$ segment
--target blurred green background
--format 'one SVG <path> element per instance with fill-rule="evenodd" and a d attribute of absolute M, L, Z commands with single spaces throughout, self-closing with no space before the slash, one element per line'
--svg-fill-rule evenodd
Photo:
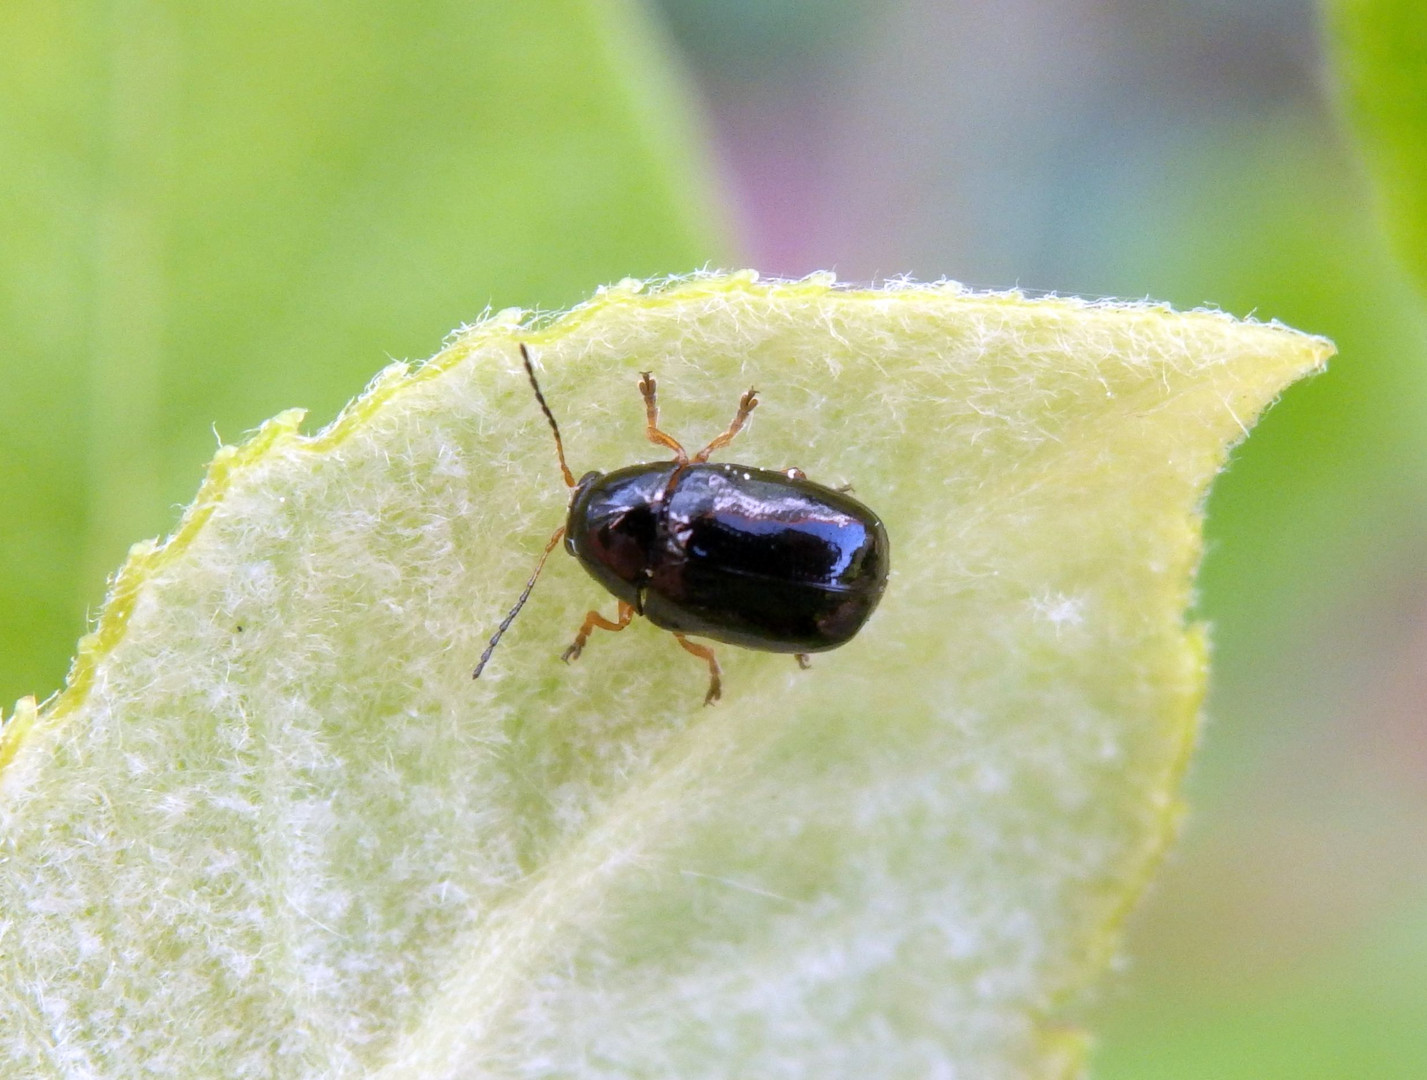
<path fill-rule="evenodd" d="M 1052 0 L 983 4 L 965 0 L 364 1 L 191 6 L 172 0 L 8 1 L 0 13 L 0 701 L 53 692 L 128 543 L 172 528 L 215 445 L 298 403 L 321 425 L 389 358 L 420 358 L 488 306 L 564 307 L 608 281 L 724 264 L 790 276 L 827 268 L 852 281 L 899 275 L 1220 307 L 1334 337 L 1341 351 L 1329 374 L 1291 390 L 1240 451 L 1212 495 L 1200 611 L 1215 624 L 1216 677 L 1185 837 L 1133 924 L 1124 962 L 1085 1019 L 1101 1033 L 1093 1073 L 1101 1079 L 1427 1077 L 1427 346 L 1422 293 L 1394 258 L 1422 267 L 1427 30 L 1416 3 L 1343 0 L 1332 23 L 1305 0 Z M 1332 55 L 1356 92 L 1350 109 L 1339 90 Z"/>

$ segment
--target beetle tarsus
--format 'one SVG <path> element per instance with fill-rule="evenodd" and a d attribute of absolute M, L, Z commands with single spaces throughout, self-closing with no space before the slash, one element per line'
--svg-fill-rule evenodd
<path fill-rule="evenodd" d="M 608 620 L 594 610 L 589 611 L 574 641 L 561 656 L 562 660 L 567 663 L 579 658 L 593 630 L 597 628 L 613 632 L 621 631 L 628 626 L 634 614 L 634 606 L 622 601 L 618 605 L 617 621 Z"/>
<path fill-rule="evenodd" d="M 710 674 L 710 684 L 704 700 L 704 706 L 712 705 L 721 698 L 721 668 L 712 649 L 689 641 L 682 633 L 674 632 L 674 636 L 681 647 L 693 655 L 707 662 Z"/>
<path fill-rule="evenodd" d="M 639 388 L 645 402 L 646 414 L 646 435 L 650 442 L 674 451 L 678 464 L 687 464 L 688 456 L 681 444 L 671 436 L 659 429 L 658 424 L 659 413 L 657 401 L 657 384 L 651 372 L 642 372 Z"/>
<path fill-rule="evenodd" d="M 798 653 L 794 656 L 801 670 L 807 670 L 811 668 L 811 660 L 809 654 L 803 653 Z"/>
<path fill-rule="evenodd" d="M 699 463 L 707 461 L 712 452 L 725 446 L 737 435 L 758 403 L 756 388 L 751 387 L 741 397 L 737 411 L 727 430 L 718 436 L 694 456 L 693 461 Z"/>

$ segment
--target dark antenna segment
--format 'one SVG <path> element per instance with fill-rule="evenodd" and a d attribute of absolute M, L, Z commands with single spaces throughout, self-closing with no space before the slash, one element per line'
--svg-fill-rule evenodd
<path fill-rule="evenodd" d="M 526 602 L 550 554 L 565 534 L 565 527 L 561 525 L 549 539 L 533 573 L 512 609 L 498 627 L 478 661 L 473 673 L 473 679 L 478 679 L 501 638 Z M 518 347 L 538 403 L 553 432 L 560 466 L 567 486 L 572 488 L 578 485 L 566 462 L 561 435 L 556 421 L 541 391 L 527 346 L 522 341 Z"/>
<path fill-rule="evenodd" d="M 480 658 L 473 672 L 473 679 L 478 679 L 501 638 L 529 597 L 549 555 L 564 536 L 565 528 L 562 524 L 550 538 L 532 575 L 514 606 L 500 624 Z"/>
<path fill-rule="evenodd" d="M 554 435 L 559 461 L 567 487 L 575 487 L 577 483 L 566 462 L 562 441 L 557 422 L 548 406 L 538 383 L 531 358 L 525 344 L 521 342 L 519 347 L 529 379 L 540 407 L 548 421 Z"/>

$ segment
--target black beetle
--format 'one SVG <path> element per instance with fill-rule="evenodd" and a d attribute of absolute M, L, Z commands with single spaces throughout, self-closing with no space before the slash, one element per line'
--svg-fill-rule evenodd
<path fill-rule="evenodd" d="M 889 544 L 883 524 L 872 511 L 846 494 L 809 481 L 799 469 L 776 472 L 737 465 L 708 463 L 709 454 L 731 442 L 757 405 L 756 389 L 744 393 L 729 428 L 692 457 L 659 427 L 655 379 L 646 371 L 638 384 L 645 403 L 647 439 L 674 452 L 673 461 L 629 466 L 607 474 L 589 471 L 577 483 L 566 462 L 558 426 L 541 392 L 527 348 L 519 346 L 535 396 L 553 431 L 564 480 L 573 491 L 565 524 L 554 532 L 519 599 L 493 635 L 473 674 L 478 679 L 498 642 L 528 598 L 551 551 L 564 537 L 566 549 L 619 601 L 616 621 L 591 610 L 563 659 L 577 659 L 595 628 L 621 631 L 637 613 L 672 633 L 682 648 L 707 662 L 711 678 L 705 705 L 721 697 L 721 669 L 711 648 L 687 640 L 688 633 L 752 649 L 795 654 L 800 666 L 808 667 L 808 654 L 838 647 L 852 638 L 871 615 L 885 588 L 889 566 Z"/>

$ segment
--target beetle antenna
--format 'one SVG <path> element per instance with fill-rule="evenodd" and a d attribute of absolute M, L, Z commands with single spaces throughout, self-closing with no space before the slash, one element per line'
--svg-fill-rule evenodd
<path fill-rule="evenodd" d="M 480 658 L 473 672 L 473 679 L 478 679 L 501 638 L 526 602 L 551 552 L 564 536 L 565 528 L 562 524 L 551 537 L 546 546 L 533 573 L 512 609 L 499 625 Z"/>
<path fill-rule="evenodd" d="M 540 407 L 548 421 L 554 435 L 559 461 L 567 486 L 572 488 L 576 486 L 576 481 L 566 462 L 562 441 L 558 425 L 544 397 L 537 380 L 531 358 L 525 344 L 521 342 L 519 347 L 528 376 Z"/>

